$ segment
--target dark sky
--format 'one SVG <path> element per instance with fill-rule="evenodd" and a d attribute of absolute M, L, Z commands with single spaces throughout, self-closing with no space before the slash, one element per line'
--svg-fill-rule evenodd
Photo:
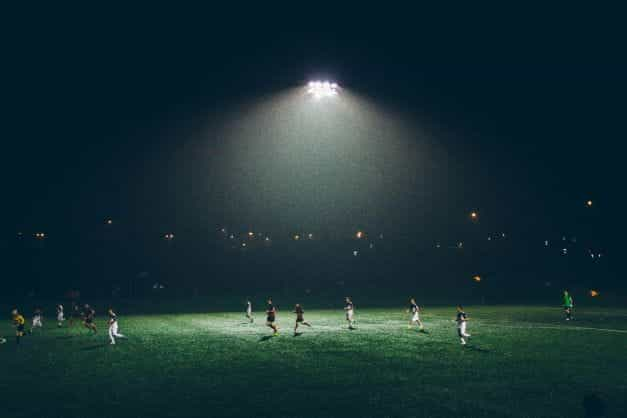
<path fill-rule="evenodd" d="M 167 8 L 105 10 L 93 8 L 15 11 L 3 55 L 5 120 L 2 127 L 3 233 L 12 234 L 17 230 L 83 230 L 109 216 L 156 231 L 174 227 L 211 228 L 222 223 L 263 224 L 270 228 L 280 226 L 280 219 L 268 223 L 267 212 L 233 212 L 215 192 L 204 195 L 191 183 L 216 188 L 226 182 L 203 179 L 197 168 L 212 170 L 216 177 L 226 176 L 206 161 L 184 162 L 199 147 L 224 151 L 219 142 L 198 135 L 208 129 L 217 129 L 247 103 L 303 84 L 313 76 L 327 76 L 376 105 L 413 122 L 428 134 L 438 172 L 446 179 L 424 179 L 432 195 L 440 196 L 428 211 L 421 195 L 400 199 L 402 203 L 377 214 L 419 231 L 425 222 L 406 220 L 415 215 L 437 213 L 435 225 L 444 228 L 472 208 L 489 215 L 495 229 L 524 230 L 530 225 L 562 231 L 580 222 L 580 209 L 589 197 L 604 211 L 598 227 L 610 232 L 619 218 L 622 187 L 622 143 L 624 136 L 625 67 L 620 47 L 621 31 L 610 11 L 578 10 L 478 10 L 436 11 L 423 8 L 384 10 L 385 5 L 326 9 L 321 4 L 300 5 L 279 11 L 218 9 L 174 10 Z M 374 222 L 372 217 L 351 218 L 352 224 Z"/>

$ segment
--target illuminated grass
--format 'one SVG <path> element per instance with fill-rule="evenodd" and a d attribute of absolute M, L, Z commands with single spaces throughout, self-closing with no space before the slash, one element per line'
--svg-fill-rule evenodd
<path fill-rule="evenodd" d="M 535 307 L 467 307 L 472 319 L 468 331 L 474 336 L 469 347 L 461 347 L 456 337 L 453 308 L 428 309 L 423 316 L 428 334 L 406 329 L 407 316 L 402 309 L 357 309 L 357 331 L 348 331 L 341 310 L 306 311 L 306 318 L 314 328 L 303 327 L 301 336 L 292 336 L 293 314 L 279 311 L 280 336 L 272 338 L 261 314 L 257 314 L 255 324 L 246 324 L 241 313 L 225 313 L 120 317 L 120 328 L 129 338 L 112 347 L 108 345 L 103 320 L 99 321 L 101 335 L 89 336 L 83 328 L 55 329 L 51 320 L 42 334 L 25 338 L 18 350 L 12 340 L 0 347 L 0 392 L 3 396 L 2 410 L 12 417 L 197 416 L 287 416 L 291 417 L 340 416 L 512 416 L 583 416 L 582 398 L 596 392 L 606 401 L 610 416 L 619 416 L 626 410 L 625 391 L 627 311 L 612 309 L 577 310 L 577 321 L 562 323 L 559 309 Z M 12 335 L 9 325 L 0 325 L 0 335 Z"/>

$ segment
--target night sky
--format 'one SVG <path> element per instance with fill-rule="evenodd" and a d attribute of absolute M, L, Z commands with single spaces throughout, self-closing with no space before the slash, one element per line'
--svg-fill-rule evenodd
<path fill-rule="evenodd" d="M 327 237 L 340 237 L 359 229 L 383 231 L 393 236 L 426 240 L 453 240 L 468 229 L 468 212 L 478 210 L 484 231 L 501 231 L 533 239 L 584 231 L 610 252 L 621 246 L 622 172 L 626 78 L 619 45 L 620 34 L 612 19 L 584 10 L 461 10 L 443 13 L 421 8 L 395 11 L 343 9 L 328 10 L 316 3 L 299 10 L 237 12 L 218 9 L 36 10 L 16 12 L 3 58 L 4 84 L 2 240 L 8 244 L 17 232 L 47 231 L 61 241 L 79 240 L 110 218 L 149 240 L 165 232 L 213 231 L 222 226 L 244 231 L 257 228 L 277 236 L 308 229 Z M 341 101 L 313 104 L 303 92 L 310 79 L 329 79 L 342 85 Z M 588 199 L 594 200 L 594 215 L 584 207 Z"/>

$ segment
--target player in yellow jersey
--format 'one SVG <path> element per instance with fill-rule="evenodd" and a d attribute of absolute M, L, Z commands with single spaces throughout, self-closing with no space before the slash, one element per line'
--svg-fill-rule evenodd
<path fill-rule="evenodd" d="M 23 316 L 19 313 L 17 309 L 12 310 L 12 318 L 16 331 L 16 343 L 19 344 L 20 342 L 21 336 L 22 338 L 25 334 L 25 320 Z"/>

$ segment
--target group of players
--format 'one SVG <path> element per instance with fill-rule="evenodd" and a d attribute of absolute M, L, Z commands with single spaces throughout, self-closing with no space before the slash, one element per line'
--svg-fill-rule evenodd
<path fill-rule="evenodd" d="M 26 331 L 26 321 L 24 317 L 17 309 L 13 309 L 11 313 L 13 324 L 15 328 L 16 344 L 19 345 L 22 338 L 27 335 L 33 334 L 37 328 L 43 328 L 43 311 L 38 307 L 33 313 L 30 330 Z M 95 310 L 88 304 L 83 305 L 82 310 L 79 304 L 72 303 L 71 312 L 69 319 L 69 325 L 71 328 L 76 320 L 80 321 L 92 334 L 98 334 L 98 329 L 95 321 L 96 315 Z M 113 309 L 109 307 L 108 312 L 108 318 L 107 322 L 110 344 L 116 344 L 116 338 L 127 338 L 118 332 L 119 329 L 117 316 Z M 57 327 L 62 327 L 66 319 L 63 304 L 56 305 L 56 311 Z M 0 337 L 0 343 L 5 343 L 6 339 Z"/>
<path fill-rule="evenodd" d="M 80 319 L 85 327 L 96 335 L 98 331 L 95 320 L 96 312 L 89 304 L 84 304 L 82 311 L 78 304 L 72 303 L 72 310 L 69 321 L 69 327 L 73 325 L 74 320 Z M 462 306 L 458 304 L 456 318 L 458 336 L 462 345 L 467 345 L 467 339 L 471 336 L 466 330 L 469 318 Z M 116 344 L 116 338 L 127 338 L 119 333 L 118 318 L 113 309 L 109 307 L 107 325 L 110 344 Z M 415 299 L 411 297 L 407 311 L 410 315 L 408 329 L 417 326 L 419 330 L 424 332 L 424 326 L 420 318 L 421 309 L 417 304 Z M 26 324 L 25 318 L 15 308 L 12 312 L 12 318 L 16 333 L 16 344 L 20 343 L 21 338 L 27 335 L 25 328 Z M 277 309 L 270 297 L 266 307 L 266 325 L 273 330 L 273 336 L 279 335 L 279 329 L 276 323 Z M 304 319 L 304 308 L 299 304 L 295 304 L 293 312 L 295 316 L 294 335 L 300 335 L 299 330 L 300 325 L 311 327 L 313 326 Z M 355 309 L 351 297 L 346 297 L 344 309 L 349 330 L 355 330 Z M 566 320 L 572 320 L 574 304 L 572 297 L 566 289 L 563 295 L 563 303 Z M 43 327 L 43 311 L 38 307 L 33 314 L 31 327 L 28 333 L 32 334 L 35 329 Z M 64 307 L 60 304 L 56 306 L 57 326 L 62 327 L 65 320 Z M 254 322 L 252 302 L 247 299 L 245 311 L 246 318 L 250 323 Z M 0 343 L 5 343 L 6 339 L 0 337 Z"/>
<path fill-rule="evenodd" d="M 457 305 L 457 310 L 456 319 L 458 334 L 462 345 L 466 345 L 468 339 L 471 335 L 466 332 L 467 322 L 469 318 L 461 305 Z M 410 315 L 408 329 L 417 326 L 420 331 L 424 332 L 424 326 L 420 318 L 421 309 L 417 304 L 415 299 L 411 297 L 407 311 Z M 279 334 L 279 329 L 276 323 L 277 309 L 270 297 L 267 301 L 266 312 L 266 326 L 272 329 L 274 337 Z M 346 296 L 344 308 L 348 329 L 355 330 L 355 308 L 352 299 Z M 312 325 L 304 319 L 304 310 L 300 304 L 295 304 L 293 312 L 296 315 L 294 329 L 293 331 L 295 336 L 300 334 L 298 330 L 300 325 L 311 327 Z M 252 302 L 247 299 L 246 306 L 246 318 L 250 323 L 254 322 L 252 306 Z"/>

